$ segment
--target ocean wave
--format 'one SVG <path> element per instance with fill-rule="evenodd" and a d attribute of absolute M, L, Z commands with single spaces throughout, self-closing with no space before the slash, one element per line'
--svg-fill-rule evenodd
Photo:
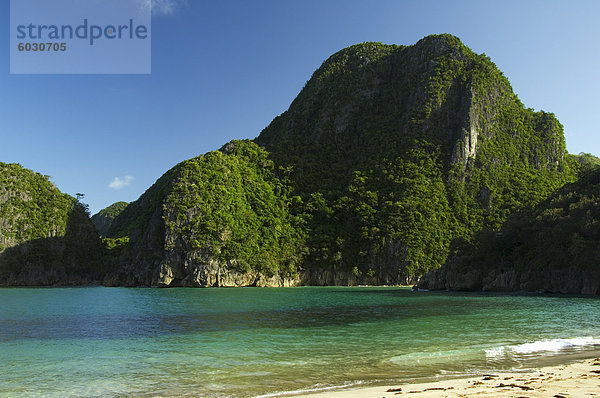
<path fill-rule="evenodd" d="M 516 354 L 524 355 L 543 352 L 558 352 L 567 349 L 576 348 L 582 348 L 591 346 L 600 345 L 600 339 L 587 336 L 589 337 L 580 337 L 565 339 L 545 339 L 537 341 L 515 345 L 503 346 L 493 348 L 485 350 L 486 357 L 491 358 L 496 358 Z"/>

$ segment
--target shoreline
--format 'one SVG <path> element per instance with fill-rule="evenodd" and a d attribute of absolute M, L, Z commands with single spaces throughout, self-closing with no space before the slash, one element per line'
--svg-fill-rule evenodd
<path fill-rule="evenodd" d="M 557 398 L 578 397 L 600 397 L 600 356 L 552 366 L 537 367 L 524 372 L 513 371 L 485 374 L 460 378 L 418 383 L 404 383 L 376 387 L 352 388 L 335 388 L 331 390 L 304 394 L 280 394 L 275 397 L 291 396 L 298 398 L 387 398 L 407 396 L 412 398 L 465 397 L 553 397 Z"/>

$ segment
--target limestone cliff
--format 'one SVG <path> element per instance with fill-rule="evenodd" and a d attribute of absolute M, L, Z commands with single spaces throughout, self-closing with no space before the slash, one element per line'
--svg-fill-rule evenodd
<path fill-rule="evenodd" d="M 329 271 L 352 271 L 359 280 L 373 277 L 380 283 L 405 283 L 445 263 L 452 242 L 470 239 L 475 232 L 485 228 L 497 229 L 514 209 L 538 203 L 555 189 L 574 178 L 574 174 L 565 158 L 566 152 L 562 127 L 552 114 L 526 109 L 513 92 L 509 82 L 486 56 L 473 53 L 454 36 L 434 34 L 411 46 L 393 46 L 376 43 L 362 43 L 342 50 L 331 57 L 316 71 L 287 111 L 273 121 L 255 141 L 267 149 L 274 161 L 289 170 L 290 183 L 308 206 L 308 268 Z"/>

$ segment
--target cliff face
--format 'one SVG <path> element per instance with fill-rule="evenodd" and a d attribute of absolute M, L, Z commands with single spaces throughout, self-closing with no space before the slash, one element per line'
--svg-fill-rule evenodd
<path fill-rule="evenodd" d="M 491 267 L 483 266 L 458 266 L 454 260 L 445 265 L 439 270 L 425 275 L 417 284 L 418 288 L 430 290 L 473 291 L 498 292 L 525 292 L 600 295 L 600 269 L 581 268 L 573 265 L 554 268 L 515 268 L 513 264 L 500 264 Z"/>
<path fill-rule="evenodd" d="M 288 110 L 272 122 L 254 141 L 266 151 L 249 142 L 234 142 L 221 150 L 181 163 L 167 173 L 137 201 L 129 205 L 114 221 L 108 233 L 111 237 L 130 236 L 128 254 L 122 258 L 122 268 L 109 279 L 112 284 L 175 286 L 228 286 L 309 284 L 406 283 L 444 264 L 451 249 L 484 228 L 498 229 L 515 208 L 535 205 L 574 176 L 567 160 L 562 127 L 552 114 L 527 110 L 514 94 L 506 78 L 485 55 L 476 55 L 452 35 L 429 36 L 412 46 L 393 46 L 367 42 L 347 48 L 331 56 L 312 76 Z"/>
<path fill-rule="evenodd" d="M 0 163 L 0 285 L 8 286 L 21 285 L 75 285 L 101 283 L 103 271 L 100 259 L 102 250 L 99 238 L 90 220 L 85 207 L 70 196 L 62 193 L 48 181 L 48 177 L 26 169 L 17 164 Z"/>
<path fill-rule="evenodd" d="M 584 175 L 576 182 L 565 186 L 535 208 L 530 210 L 525 209 L 511 216 L 499 232 L 483 232 L 478 234 L 471 244 L 466 245 L 458 251 L 458 255 L 437 271 L 424 276 L 419 283 L 419 288 L 434 289 L 499 291 L 526 291 L 599 295 L 600 291 L 600 248 L 597 244 L 600 238 L 600 168 L 583 167 Z"/>

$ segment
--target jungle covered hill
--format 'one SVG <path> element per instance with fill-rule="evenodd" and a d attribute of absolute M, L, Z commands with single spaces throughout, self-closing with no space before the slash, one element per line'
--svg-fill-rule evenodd
<path fill-rule="evenodd" d="M 156 184 L 115 218 L 108 234 L 111 238 L 129 237 L 129 256 L 114 283 L 172 286 L 221 286 L 323 284 L 383 284 L 408 283 L 445 264 L 456 242 L 469 242 L 479 230 L 498 230 L 513 211 L 538 205 L 561 186 L 576 179 L 580 165 L 566 151 L 562 127 L 553 114 L 527 109 L 513 92 L 509 82 L 488 57 L 473 52 L 452 35 L 434 35 L 408 47 L 365 42 L 336 52 L 315 72 L 286 112 L 279 116 L 252 141 L 233 141 L 221 149 L 184 162 L 166 173 Z"/>
<path fill-rule="evenodd" d="M 103 238 L 98 257 L 90 257 L 90 266 L 105 284 L 119 286 L 265 286 L 383 284 L 409 284 L 476 249 L 483 235 L 503 232 L 516 214 L 536 211 L 563 189 L 580 190 L 594 168 L 597 157 L 567 154 L 562 125 L 551 112 L 535 111 L 522 104 L 504 75 L 485 54 L 476 54 L 452 35 L 432 35 L 410 46 L 361 43 L 332 54 L 313 74 L 286 112 L 275 118 L 254 140 L 235 140 L 215 151 L 181 162 L 158 179 L 139 199 L 129 204 L 118 203 L 94 216 L 94 243 Z M 21 219 L 34 220 L 29 213 L 0 203 L 12 217 L 6 227 Z M 47 234 L 45 223 L 39 234 L 12 240 L 5 247 Z M 557 265 L 551 264 L 543 272 L 549 272 Z"/>
<path fill-rule="evenodd" d="M 49 181 L 49 177 L 29 170 L 17 164 L 8 164 L 0 162 L 0 286 L 32 286 L 100 284 L 109 270 L 103 260 L 105 253 L 99 236 L 90 219 L 86 206 L 69 195 L 62 193 Z"/>

